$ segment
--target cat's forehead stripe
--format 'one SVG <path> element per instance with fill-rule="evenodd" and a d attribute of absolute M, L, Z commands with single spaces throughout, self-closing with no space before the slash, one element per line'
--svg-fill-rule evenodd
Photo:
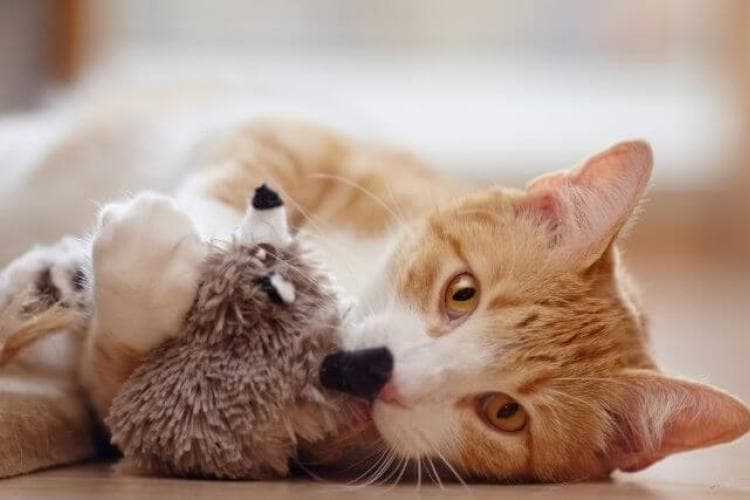
<path fill-rule="evenodd" d="M 439 262 L 434 259 L 423 259 L 422 261 L 416 262 L 410 265 L 405 275 L 403 292 L 409 296 L 417 299 L 423 307 L 426 307 L 428 300 L 431 295 L 430 290 L 432 290 L 435 284 L 439 269 Z"/>
<path fill-rule="evenodd" d="M 514 325 L 514 328 L 520 329 L 525 328 L 536 322 L 539 318 L 539 313 L 535 312 L 532 312 L 525 317 L 520 321 Z"/>
<path fill-rule="evenodd" d="M 514 307 L 518 306 L 523 305 L 523 301 L 519 298 L 505 293 L 500 293 L 488 302 L 488 310 L 493 310 L 500 309 L 508 307 Z"/>
<path fill-rule="evenodd" d="M 498 213 L 497 213 L 477 208 L 475 209 L 469 209 L 463 210 L 457 213 L 465 223 L 469 221 L 483 225 L 494 225 L 500 222 Z"/>
<path fill-rule="evenodd" d="M 446 243 L 458 259 L 465 263 L 468 263 L 460 238 L 450 233 L 446 228 L 442 221 L 438 220 L 433 220 L 430 225 L 430 226 L 436 237 L 439 240 Z"/>
<path fill-rule="evenodd" d="M 554 378 L 554 374 L 548 372 L 544 372 L 533 376 L 522 382 L 517 389 L 518 394 L 529 395 L 538 391 L 548 382 Z"/>

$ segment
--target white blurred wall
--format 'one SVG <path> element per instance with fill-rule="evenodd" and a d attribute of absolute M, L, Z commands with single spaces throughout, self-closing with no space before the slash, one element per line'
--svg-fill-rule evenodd
<path fill-rule="evenodd" d="M 690 0 L 634 0 L 514 1 L 464 0 L 460 2 L 436 2 L 429 0 L 319 0 L 314 2 L 246 0 L 160 0 L 105 0 L 96 3 L 93 29 L 102 49 L 98 58 L 111 74 L 170 79 L 177 73 L 185 77 L 229 77 L 284 90 L 288 94 L 331 103 L 363 117 L 392 142 L 405 145 L 452 172 L 478 179 L 517 183 L 546 169 L 564 168 L 612 142 L 641 136 L 653 142 L 657 158 L 656 186 L 666 189 L 693 189 L 722 185 L 733 170 L 739 140 L 735 96 L 724 58 L 731 3 L 724 1 Z"/>
<path fill-rule="evenodd" d="M 519 183 L 544 170 L 565 167 L 622 138 L 643 137 L 651 141 L 657 156 L 656 188 L 684 190 L 723 186 L 734 170 L 740 142 L 735 85 L 726 53 L 733 11 L 730 0 L 535 0 L 523 1 L 467 0 L 448 2 L 425 0 L 317 0 L 309 3 L 292 0 L 81 0 L 87 11 L 83 44 L 89 57 L 85 69 L 103 87 L 146 81 L 175 83 L 185 79 L 226 80 L 277 91 L 283 97 L 312 101 L 369 123 L 376 135 L 414 150 L 451 172 L 476 179 Z M 40 19 L 40 9 L 52 0 L 6 0 L 0 4 L 0 110 L 37 102 L 46 83 L 38 62 L 49 30 Z"/>
<path fill-rule="evenodd" d="M 0 112 L 18 110 L 38 102 L 44 90 L 49 72 L 47 57 L 49 29 L 47 12 L 50 0 L 1 0 L 0 5 Z"/>

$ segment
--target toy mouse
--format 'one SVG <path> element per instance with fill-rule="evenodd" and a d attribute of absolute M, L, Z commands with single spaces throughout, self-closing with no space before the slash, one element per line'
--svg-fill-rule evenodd
<path fill-rule="evenodd" d="M 213 478 L 254 479 L 285 476 L 301 442 L 312 443 L 341 431 L 360 418 L 355 396 L 370 400 L 390 377 L 393 361 L 387 349 L 371 349 L 351 353 L 340 351 L 342 319 L 331 280 L 311 259 L 288 230 L 283 201 L 266 185 L 259 187 L 233 241 L 213 247 L 205 261 L 195 301 L 184 322 L 184 332 L 156 347 L 125 383 L 114 400 L 106 422 L 112 441 L 138 469 L 150 473 Z"/>

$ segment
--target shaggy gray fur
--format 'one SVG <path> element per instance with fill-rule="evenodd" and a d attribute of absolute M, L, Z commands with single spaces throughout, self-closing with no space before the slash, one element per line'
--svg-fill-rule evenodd
<path fill-rule="evenodd" d="M 310 443 L 327 436 L 354 418 L 344 396 L 332 394 L 319 386 L 318 371 L 323 357 L 338 346 L 340 319 L 328 277 L 315 266 L 295 242 L 284 248 L 236 243 L 214 249 L 206 261 L 196 299 L 185 321 L 184 334 L 157 347 L 130 377 L 113 402 L 107 422 L 113 442 L 145 472 L 185 476 L 246 479 L 286 476 L 289 459 L 295 457 L 298 441 Z M 275 272 L 294 286 L 294 300 L 286 303 L 268 283 Z"/>

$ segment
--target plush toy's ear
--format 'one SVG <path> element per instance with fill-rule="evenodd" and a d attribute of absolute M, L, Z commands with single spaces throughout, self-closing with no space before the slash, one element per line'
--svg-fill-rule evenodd
<path fill-rule="evenodd" d="M 644 141 L 633 141 L 620 143 L 588 159 L 581 166 L 570 171 L 547 174 L 532 181 L 527 187 L 527 194 L 520 200 L 516 210 L 519 215 L 533 218 L 550 231 L 551 244 L 559 249 L 561 253 L 583 267 L 587 267 L 597 260 L 607 248 L 629 217 L 644 191 L 650 176 L 653 160 L 650 146 Z"/>
<path fill-rule="evenodd" d="M 750 410 L 737 399 L 719 389 L 703 384 L 669 377 L 647 370 L 629 370 L 619 377 L 609 392 L 608 409 L 615 418 L 615 431 L 605 457 L 609 467 L 629 472 L 638 471 L 671 454 L 714 445 L 731 441 L 750 431 Z"/>
<path fill-rule="evenodd" d="M 286 211 L 282 200 L 279 195 L 265 184 L 255 189 L 254 196 L 238 230 L 238 237 L 240 241 L 253 244 L 266 243 L 280 247 L 288 245 L 292 239 L 288 228 Z"/>

